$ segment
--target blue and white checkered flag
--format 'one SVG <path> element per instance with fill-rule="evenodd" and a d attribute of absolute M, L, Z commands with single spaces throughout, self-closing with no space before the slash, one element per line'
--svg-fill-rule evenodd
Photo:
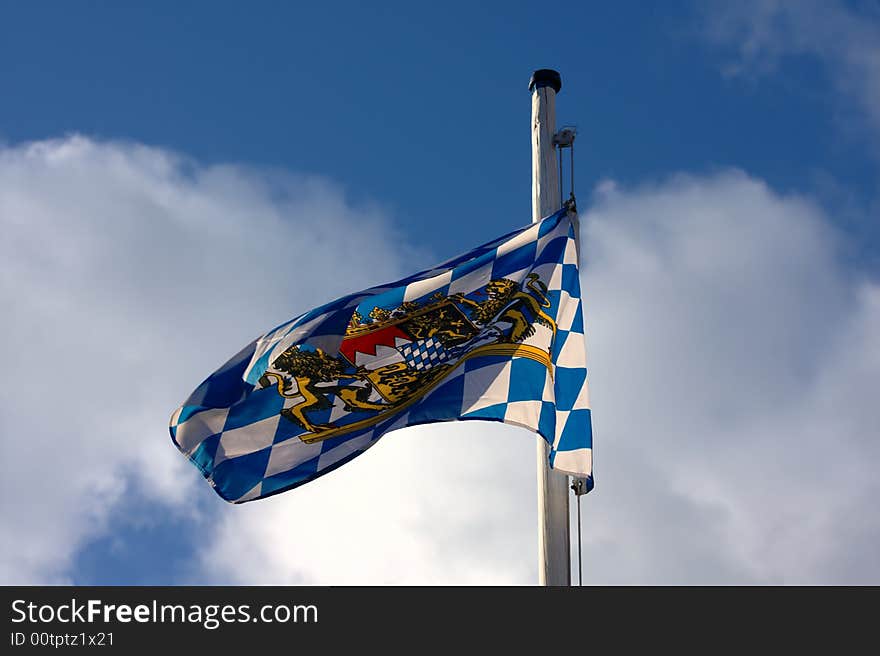
<path fill-rule="evenodd" d="M 588 489 L 592 487 L 592 436 L 578 262 L 577 216 L 563 209 L 539 222 L 515 231 L 442 264 L 396 282 L 348 295 L 297 317 L 256 339 L 205 380 L 171 417 L 170 429 L 173 442 L 199 469 L 223 499 L 237 503 L 259 499 L 303 484 L 353 459 L 392 429 L 438 421 L 474 419 L 501 421 L 535 431 L 550 444 L 550 467 L 587 480 Z"/>

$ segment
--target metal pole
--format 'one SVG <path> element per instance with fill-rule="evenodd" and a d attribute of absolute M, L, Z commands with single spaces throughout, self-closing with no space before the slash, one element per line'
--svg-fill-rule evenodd
<path fill-rule="evenodd" d="M 538 550 L 539 584 L 549 586 L 570 586 L 569 484 L 567 476 L 551 470 L 549 466 L 549 445 L 540 437 L 537 441 Z M 556 131 L 555 108 L 555 98 L 561 87 L 561 78 L 558 72 L 546 68 L 533 72 L 529 85 L 532 96 L 532 157 L 533 223 L 559 210 L 562 206 L 553 140 Z"/>

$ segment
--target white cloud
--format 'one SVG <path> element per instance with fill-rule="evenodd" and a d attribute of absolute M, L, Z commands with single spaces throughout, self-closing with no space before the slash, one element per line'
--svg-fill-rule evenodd
<path fill-rule="evenodd" d="M 880 538 L 880 527 L 871 499 L 880 489 L 873 467 L 880 453 L 876 438 L 880 412 L 870 396 L 880 383 L 880 286 L 856 279 L 839 259 L 836 238 L 819 209 L 804 198 L 779 196 L 755 179 L 733 172 L 709 178 L 678 177 L 662 185 L 600 195 L 587 220 L 585 245 L 589 266 L 586 277 L 592 348 L 593 402 L 596 409 L 598 483 L 595 496 L 587 499 L 587 565 L 593 581 L 687 583 L 775 582 L 821 583 L 880 581 L 880 560 L 866 546 Z"/>
<path fill-rule="evenodd" d="M 410 266 L 374 235 L 381 216 L 346 206 L 337 189 L 325 182 L 228 167 L 203 167 L 161 150 L 73 138 L 0 150 L 0 304 L 4 307 L 0 428 L 3 472 L 0 513 L 0 581 L 30 583 L 65 580 L 78 547 L 102 530 L 117 501 L 145 495 L 156 502 L 156 513 L 198 511 L 197 531 L 217 522 L 193 555 L 196 579 L 230 583 L 535 583 L 534 436 L 520 429 L 476 422 L 419 427 L 392 433 L 368 453 L 308 486 L 242 507 L 221 503 L 169 443 L 166 416 L 197 382 L 246 341 L 290 315 L 352 288 L 392 279 Z M 598 186 L 592 210 L 584 216 L 585 289 L 595 412 L 597 489 L 584 500 L 585 576 L 591 582 L 879 582 L 876 512 L 879 411 L 873 397 L 880 384 L 880 287 L 859 278 L 839 258 L 838 238 L 822 210 L 808 198 L 780 195 L 744 173 L 729 172 L 628 189 L 609 183 Z"/>
<path fill-rule="evenodd" d="M 0 581 L 28 583 L 66 580 L 71 557 L 87 539 L 101 531 L 114 504 L 128 495 L 142 494 L 183 510 L 185 497 L 203 498 L 208 489 L 173 447 L 167 434 L 168 415 L 207 374 L 257 334 L 334 295 L 397 275 L 401 260 L 378 234 L 384 222 L 379 211 L 349 207 L 338 188 L 320 179 L 296 177 L 233 166 L 203 166 L 166 151 L 134 144 L 100 143 L 80 136 L 0 149 L 0 304 L 3 308 L 0 337 L 4 375 L 0 384 L 0 449 L 3 474 L 0 483 Z"/>
<path fill-rule="evenodd" d="M 873 500 L 879 490 L 873 470 L 880 448 L 875 439 L 880 413 L 871 398 L 880 381 L 880 288 L 853 278 L 837 255 L 837 239 L 822 211 L 806 198 L 781 196 L 741 172 L 706 177 L 677 177 L 659 185 L 623 190 L 612 184 L 600 184 L 594 207 L 584 218 L 585 281 L 595 413 L 597 489 L 584 500 L 585 580 L 592 582 L 637 583 L 863 582 L 880 580 L 880 564 L 872 546 L 880 536 Z M 374 450 L 323 479 L 292 492 L 228 512 L 203 562 L 211 576 L 228 583 L 535 583 L 534 442 L 526 432 L 498 425 L 472 423 L 413 428 L 388 435 Z"/>
<path fill-rule="evenodd" d="M 856 104 L 866 116 L 875 131 L 880 132 L 880 11 L 864 7 L 857 9 L 844 3 L 825 0 L 802 0 L 795 2 L 780 0 L 746 0 L 739 2 L 714 3 L 706 14 L 707 35 L 715 42 L 735 46 L 740 58 L 726 70 L 732 74 L 761 74 L 775 70 L 782 57 L 807 56 L 816 58 L 826 66 L 830 80 L 843 96 Z"/>
<path fill-rule="evenodd" d="M 288 493 L 229 510 L 201 561 L 211 579 L 224 583 L 291 584 L 497 584 L 536 581 L 534 515 L 534 438 L 527 432 L 492 423 L 474 422 L 413 427 L 391 433 L 365 454 L 328 475 Z"/>

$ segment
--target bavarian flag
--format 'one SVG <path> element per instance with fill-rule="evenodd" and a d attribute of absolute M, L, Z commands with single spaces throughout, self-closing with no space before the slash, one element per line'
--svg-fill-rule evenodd
<path fill-rule="evenodd" d="M 170 431 L 175 444 L 201 472 L 222 498 L 235 504 L 262 498 L 302 485 L 358 456 L 389 431 L 408 426 L 451 420 L 491 420 L 521 426 L 539 434 L 550 446 L 550 467 L 587 480 L 587 488 L 592 487 L 591 422 L 578 262 L 578 226 L 576 214 L 564 209 L 538 222 L 510 233 L 444 263 L 398 281 L 345 296 L 303 314 L 256 339 L 205 380 L 171 416 Z"/>

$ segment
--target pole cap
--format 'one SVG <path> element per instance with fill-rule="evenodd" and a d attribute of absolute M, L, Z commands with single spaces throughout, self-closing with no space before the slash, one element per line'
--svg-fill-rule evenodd
<path fill-rule="evenodd" d="M 535 71 L 530 78 L 529 87 L 530 92 L 542 87 L 549 86 L 558 94 L 561 89 L 562 84 L 560 72 L 550 69 L 540 69 Z"/>

